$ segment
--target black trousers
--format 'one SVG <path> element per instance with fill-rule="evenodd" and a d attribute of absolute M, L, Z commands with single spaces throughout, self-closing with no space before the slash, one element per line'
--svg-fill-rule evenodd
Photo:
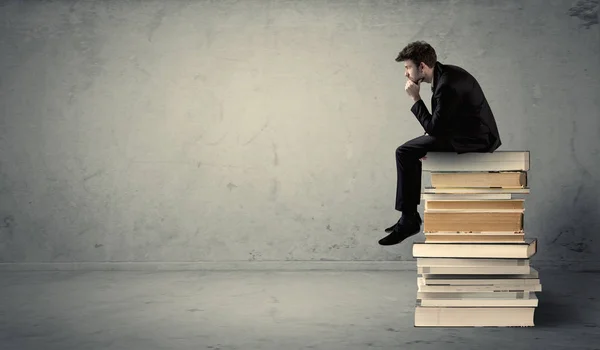
<path fill-rule="evenodd" d="M 428 152 L 455 152 L 454 147 L 446 140 L 441 139 L 428 135 L 423 135 L 408 141 L 396 149 L 397 183 L 397 187 L 395 209 L 399 211 L 408 210 L 415 210 L 420 203 L 421 191 L 421 187 L 422 165 L 420 159 L 425 156 Z"/>

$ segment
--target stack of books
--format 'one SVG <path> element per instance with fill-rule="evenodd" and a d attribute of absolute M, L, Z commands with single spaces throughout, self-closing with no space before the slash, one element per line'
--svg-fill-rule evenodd
<path fill-rule="evenodd" d="M 417 261 L 417 300 L 415 314 L 415 327 L 534 327 L 534 312 L 539 303 L 535 292 L 541 292 L 541 286 L 537 270 L 530 265 L 530 258 L 537 253 L 537 239 L 524 232 L 524 197 L 529 194 L 527 175 L 529 168 L 529 152 L 497 151 L 493 153 L 471 153 L 461 154 L 441 152 L 430 152 L 422 162 L 424 174 L 431 174 L 431 186 L 424 189 L 422 196 L 425 205 L 423 223 L 424 241 L 413 243 L 413 256 Z"/>

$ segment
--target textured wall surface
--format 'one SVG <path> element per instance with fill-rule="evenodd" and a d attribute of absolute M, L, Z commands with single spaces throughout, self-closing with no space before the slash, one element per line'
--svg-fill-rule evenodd
<path fill-rule="evenodd" d="M 325 260 L 411 260 L 411 242 L 424 239 L 422 234 L 398 246 L 382 248 L 376 242 L 399 216 L 394 207 L 396 172 L 394 160 L 395 147 L 424 132 L 410 111 L 412 103 L 404 91 L 403 65 L 393 61 L 400 49 L 411 40 L 426 40 L 436 48 L 440 62 L 463 66 L 479 80 L 495 114 L 503 141 L 502 150 L 531 150 L 531 195 L 526 199 L 526 233 L 541 239 L 537 259 L 553 261 L 600 261 L 600 115 L 600 34 L 598 23 L 598 1 L 282 1 L 1 1 L 0 13 L 0 262 L 25 262 Z M 420 92 L 429 107 L 430 85 L 424 84 Z"/>

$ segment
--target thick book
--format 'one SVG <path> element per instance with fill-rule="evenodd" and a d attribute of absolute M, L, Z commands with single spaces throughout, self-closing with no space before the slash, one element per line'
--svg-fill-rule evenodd
<path fill-rule="evenodd" d="M 423 224 L 423 232 L 425 233 L 442 231 L 447 232 L 522 232 L 524 228 L 524 209 L 498 209 L 494 210 L 480 209 L 451 210 L 443 209 L 427 209 L 424 211 Z"/>
<path fill-rule="evenodd" d="M 429 307 L 416 305 L 414 323 L 415 327 L 530 327 L 534 326 L 534 321 L 535 307 Z"/>

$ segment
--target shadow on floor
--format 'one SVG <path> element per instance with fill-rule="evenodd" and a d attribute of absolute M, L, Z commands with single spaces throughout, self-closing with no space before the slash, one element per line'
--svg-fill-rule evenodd
<path fill-rule="evenodd" d="M 588 272 L 570 272 L 570 273 L 547 271 L 540 271 L 540 277 L 542 285 L 542 292 L 537 294 L 539 302 L 534 318 L 534 321 L 537 327 L 563 327 L 567 326 L 596 328 L 600 326 L 600 318 L 597 318 L 600 307 L 597 292 L 600 287 L 600 273 L 594 271 Z"/>

